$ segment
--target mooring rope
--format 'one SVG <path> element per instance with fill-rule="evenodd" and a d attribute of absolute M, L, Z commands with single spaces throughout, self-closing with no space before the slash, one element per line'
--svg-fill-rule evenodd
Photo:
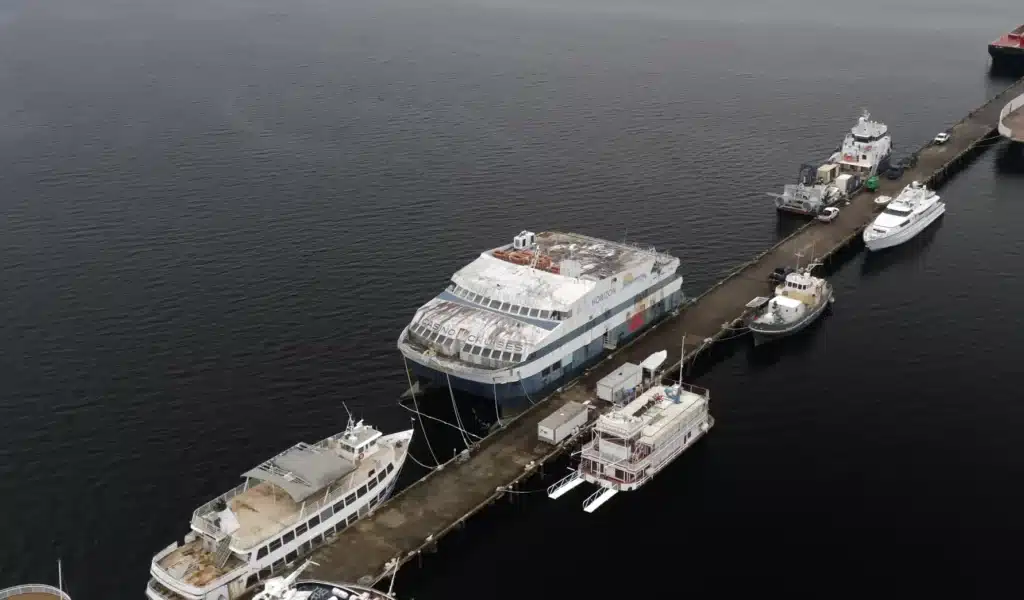
<path fill-rule="evenodd" d="M 407 360 L 403 354 L 403 361 L 405 368 L 410 391 L 416 408 L 414 412 L 419 416 L 420 428 L 423 433 L 425 439 L 429 450 L 437 466 L 441 464 L 432 448 L 424 426 L 422 421 L 422 417 L 418 407 L 415 390 L 411 378 L 411 374 L 409 370 Z M 400 403 L 398 404 L 404 408 L 408 408 Z"/>

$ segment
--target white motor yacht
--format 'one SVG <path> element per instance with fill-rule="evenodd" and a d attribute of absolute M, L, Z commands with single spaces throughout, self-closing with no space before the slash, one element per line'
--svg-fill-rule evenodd
<path fill-rule="evenodd" d="M 885 210 L 863 231 L 863 239 L 867 248 L 873 251 L 899 245 L 911 239 L 927 227 L 945 212 L 945 204 L 940 201 L 940 196 L 920 183 L 915 181 L 904 188 L 898 196 L 887 204 Z"/>

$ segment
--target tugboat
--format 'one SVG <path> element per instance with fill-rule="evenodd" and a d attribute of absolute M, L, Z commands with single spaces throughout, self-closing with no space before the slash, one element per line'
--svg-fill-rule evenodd
<path fill-rule="evenodd" d="M 811 263 L 802 269 L 798 269 L 786 275 L 784 282 L 776 287 L 774 297 L 754 306 L 756 312 L 747 320 L 747 326 L 753 335 L 756 345 L 797 333 L 812 323 L 824 313 L 826 307 L 834 301 L 832 286 L 824 279 L 812 276 L 811 271 L 820 263 Z"/>

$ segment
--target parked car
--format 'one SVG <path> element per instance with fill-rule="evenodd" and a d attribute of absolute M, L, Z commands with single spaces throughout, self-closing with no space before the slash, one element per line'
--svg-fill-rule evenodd
<path fill-rule="evenodd" d="M 947 132 L 943 132 L 936 135 L 933 141 L 935 145 L 941 145 L 946 143 L 950 138 L 950 134 L 946 133 Z"/>

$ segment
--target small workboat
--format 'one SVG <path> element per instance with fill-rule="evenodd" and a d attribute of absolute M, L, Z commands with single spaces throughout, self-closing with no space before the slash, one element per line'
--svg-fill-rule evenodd
<path fill-rule="evenodd" d="M 882 195 L 875 197 L 874 204 L 878 206 L 883 206 L 889 203 L 893 199 L 889 196 Z"/>
<path fill-rule="evenodd" d="M 833 221 L 838 215 L 841 209 L 834 207 L 826 207 L 817 215 L 816 219 L 821 222 L 827 223 Z"/>
<path fill-rule="evenodd" d="M 820 264 L 813 263 L 805 267 L 787 275 L 785 281 L 776 288 L 774 298 L 757 298 L 747 325 L 753 336 L 756 345 L 796 333 L 809 325 L 822 315 L 826 308 L 833 300 L 833 288 L 825 279 L 811 276 L 811 271 Z"/>

